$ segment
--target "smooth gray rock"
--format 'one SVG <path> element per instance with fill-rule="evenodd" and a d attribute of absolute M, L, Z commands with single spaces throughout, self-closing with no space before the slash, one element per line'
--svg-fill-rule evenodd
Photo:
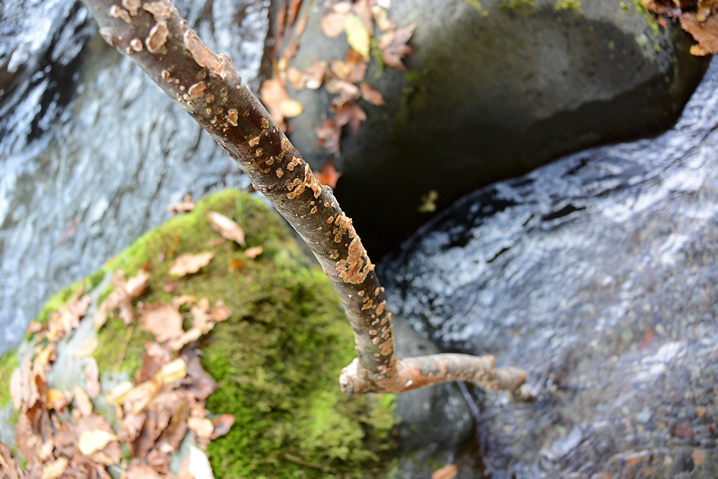
<path fill-rule="evenodd" d="M 714 62 L 674 129 L 655 139 L 598 148 L 570 156 L 517 179 L 492 185 L 462 199 L 405 243 L 400 254 L 378 268 L 386 280 L 389 306 L 443 348 L 477 354 L 495 354 L 498 364 L 525 368 L 533 402 L 507 403 L 502 396 L 487 395 L 480 423 L 484 438 L 484 461 L 497 478 L 602 478 L 615 477 L 692 478 L 718 477 L 718 407 L 715 400 L 718 369 L 718 68 Z"/>
<path fill-rule="evenodd" d="M 379 78 L 375 62 L 370 67 L 365 80 L 383 93 L 388 105 L 379 107 L 360 101 L 369 118 L 356 136 L 346 127 L 340 157 L 333 161 L 343 174 L 335 191 L 343 207 L 354 220 L 369 251 L 379 256 L 409 235 L 431 216 L 417 212 L 423 194 L 437 190 L 439 210 L 471 191 L 495 181 L 521 175 L 564 154 L 601 143 L 638 138 L 665 130 L 674 122 L 703 73 L 708 61 L 689 55 L 690 39 L 675 25 L 654 31 L 629 0 L 624 9 L 618 0 L 583 0 L 580 11 L 555 11 L 556 0 L 537 0 L 534 8 L 509 10 L 502 6 L 505 0 L 481 0 L 484 15 L 468 0 L 393 0 L 389 12 L 399 27 L 418 24 L 410 43 L 417 51 L 405 59 L 409 72 L 387 68 Z M 328 117 L 332 96 L 324 90 L 302 90 L 293 95 L 305 106 L 305 113 L 290 122 L 295 129 L 289 137 L 313 167 L 320 168 L 328 159 L 312 128 Z M 290 64 L 303 71 L 315 60 L 345 59 L 347 44 L 344 33 L 334 40 L 324 36 L 318 24 L 324 13 L 323 0 L 304 1 L 303 11 L 312 13 L 298 53 Z"/>

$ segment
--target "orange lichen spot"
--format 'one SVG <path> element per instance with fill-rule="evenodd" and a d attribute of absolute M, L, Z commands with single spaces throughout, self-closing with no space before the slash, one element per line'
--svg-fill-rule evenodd
<path fill-rule="evenodd" d="M 179 87 L 180 91 L 185 91 L 186 89 L 187 88 L 183 85 L 182 85 Z M 185 96 L 187 96 L 186 94 Z"/>
<path fill-rule="evenodd" d="M 274 157 L 270 157 L 270 158 L 266 160 L 266 164 L 270 166 L 273 165 L 275 160 Z"/>
<path fill-rule="evenodd" d="M 265 151 L 261 148 L 257 148 L 257 149 L 255 153 L 257 157 L 259 157 L 263 156 L 264 152 Z"/>
<path fill-rule="evenodd" d="M 276 174 L 278 178 L 282 178 L 284 174 L 284 171 L 280 168 L 276 170 Z"/>
<path fill-rule="evenodd" d="M 315 214 L 318 210 L 316 206 L 313 206 L 310 212 L 310 214 Z"/>
<path fill-rule="evenodd" d="M 145 41 L 147 48 L 150 53 L 156 53 L 162 50 L 167 39 L 169 32 L 167 25 L 164 21 L 158 21 L 151 29 L 148 36 Z"/>
<path fill-rule="evenodd" d="M 343 236 L 348 233 L 351 238 L 356 236 L 351 219 L 347 217 L 343 212 L 341 215 L 337 216 L 335 220 L 335 225 L 336 227 L 333 231 L 334 236 L 335 234 L 334 241 L 336 243 L 341 243 Z"/>
<path fill-rule="evenodd" d="M 386 301 L 382 301 L 377 308 L 376 312 L 381 315 L 384 311 L 386 306 Z"/>
<path fill-rule="evenodd" d="M 333 261 L 334 260 L 338 259 L 340 255 L 339 254 L 339 253 L 334 252 L 336 253 L 331 254 L 330 257 Z"/>
<path fill-rule="evenodd" d="M 235 109 L 230 109 L 227 113 L 227 121 L 232 125 L 236 127 L 238 124 L 237 119 L 238 121 L 238 111 Z"/>
<path fill-rule="evenodd" d="M 293 171 L 294 167 L 300 165 L 301 165 L 302 161 L 300 158 L 294 157 L 293 157 L 291 161 L 287 164 L 287 168 L 289 171 Z"/>
<path fill-rule="evenodd" d="M 369 333 L 371 336 L 375 336 L 377 335 L 377 331 L 372 329 L 372 330 L 369 331 Z"/>
<path fill-rule="evenodd" d="M 212 112 L 211 108 L 206 108 L 206 110 L 205 111 L 207 115 L 210 115 Z"/>
<path fill-rule="evenodd" d="M 362 305 L 362 311 L 368 309 L 372 308 L 373 306 L 373 302 L 374 301 L 370 300 L 369 301 Z"/>
<path fill-rule="evenodd" d="M 326 220 L 327 224 L 332 224 L 334 220 L 334 218 L 335 217 L 331 216 Z"/>
<path fill-rule="evenodd" d="M 169 80 L 171 75 L 169 71 L 168 70 L 164 70 L 161 72 L 161 76 L 163 80 Z"/>
<path fill-rule="evenodd" d="M 262 129 L 266 130 L 269 129 L 270 124 L 268 119 L 264 117 L 261 120 L 261 125 Z"/>
<path fill-rule="evenodd" d="M 215 99 L 215 96 L 211 93 L 207 93 L 205 96 L 205 101 L 208 103 L 213 103 Z"/>
<path fill-rule="evenodd" d="M 141 52 L 143 49 L 143 44 L 141 40 L 134 38 L 136 39 L 131 40 L 130 43 L 130 47 L 136 52 Z"/>
<path fill-rule="evenodd" d="M 293 199 L 303 193 L 307 188 L 312 190 L 316 199 L 321 195 L 321 185 L 311 171 L 309 165 L 305 165 L 304 175 L 304 179 L 301 183 L 297 185 L 295 189 L 286 196 L 290 199 Z"/>
<path fill-rule="evenodd" d="M 281 145 L 282 151 L 286 152 L 290 152 L 291 150 L 291 145 L 289 141 L 285 136 L 281 141 Z"/>
<path fill-rule="evenodd" d="M 370 272 L 374 270 L 374 266 L 369 259 L 363 246 L 359 238 L 355 237 L 348 248 L 348 255 L 346 260 L 340 260 L 335 267 L 340 277 L 345 283 L 358 284 L 362 283 Z"/>
<path fill-rule="evenodd" d="M 363 297 L 365 293 L 364 291 L 359 291 L 358 294 L 361 297 Z M 364 300 L 365 302 L 367 298 L 365 298 Z"/>
<path fill-rule="evenodd" d="M 131 19 L 129 13 L 125 10 L 121 8 L 114 4 L 109 10 L 109 15 L 114 18 L 118 18 L 124 21 L 129 24 L 131 23 Z"/>
<path fill-rule="evenodd" d="M 249 141 L 249 146 L 253 147 L 258 145 L 260 141 L 260 137 L 258 136 L 256 137 L 255 137 L 250 140 Z"/>
<path fill-rule="evenodd" d="M 219 70 L 221 66 L 221 63 L 218 58 L 202 41 L 193 30 L 187 30 L 183 37 L 183 42 L 185 47 L 191 54 L 196 63 L 201 66 L 215 71 Z"/>
<path fill-rule="evenodd" d="M 376 296 L 380 294 L 381 292 L 381 290 L 378 286 L 375 290 L 374 295 Z"/>
<path fill-rule="evenodd" d="M 122 0 L 122 4 L 124 8 L 128 10 L 131 16 L 135 16 L 139 13 L 139 9 L 141 4 L 140 0 Z"/>
<path fill-rule="evenodd" d="M 379 343 L 381 339 L 377 336 L 372 339 L 372 343 L 376 345 L 379 344 Z"/>
<path fill-rule="evenodd" d="M 203 96 L 206 89 L 206 85 L 204 81 L 200 81 L 196 83 L 189 87 L 188 93 L 190 98 L 193 99 L 199 98 Z"/>
<path fill-rule="evenodd" d="M 330 206 L 328 202 L 324 202 L 324 207 L 327 208 Z"/>
<path fill-rule="evenodd" d="M 156 21 L 159 21 L 171 17 L 172 13 L 172 8 L 164 3 L 158 1 L 144 4 L 142 8 L 153 15 Z"/>

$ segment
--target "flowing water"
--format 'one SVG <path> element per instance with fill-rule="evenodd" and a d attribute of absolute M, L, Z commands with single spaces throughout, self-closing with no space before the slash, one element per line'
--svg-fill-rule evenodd
<path fill-rule="evenodd" d="M 76 0 L 16 0 L 0 3 L 0 326 L 0 354 L 20 339 L 26 326 L 52 293 L 92 272 L 148 229 L 168 219 L 167 205 L 181 199 L 186 192 L 198 197 L 211 190 L 227 186 L 246 187 L 247 182 L 223 151 L 131 61 L 103 43 L 88 10 Z M 269 22 L 270 0 L 176 0 L 175 5 L 211 48 L 228 54 L 240 68 L 243 77 L 255 90 L 262 70 Z"/>

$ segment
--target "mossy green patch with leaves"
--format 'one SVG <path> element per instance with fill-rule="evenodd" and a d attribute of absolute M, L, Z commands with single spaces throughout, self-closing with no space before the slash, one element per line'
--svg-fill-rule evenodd
<path fill-rule="evenodd" d="M 236 421 L 229 435 L 211 442 L 207 453 L 217 477 L 248 478 L 364 478 L 383 477 L 391 464 L 390 454 L 396 443 L 391 433 L 395 423 L 392 396 L 343 396 L 338 385 L 339 372 L 355 357 L 353 335 L 328 279 L 313 261 L 302 252 L 279 217 L 256 198 L 230 189 L 203 199 L 192 213 L 178 216 L 141 237 L 123 253 L 107 263 L 104 272 L 122 268 L 128 278 L 143 269 L 151 274 L 150 284 L 140 300 L 148 304 L 169 302 L 176 294 L 207 298 L 213 306 L 220 299 L 233 311 L 229 320 L 218 324 L 202 344 L 202 364 L 219 383 L 219 389 L 207 399 L 207 409 L 213 414 L 233 413 Z M 131 374 L 141 366 L 145 340 L 152 337 L 135 326 L 125 326 L 119 318 L 111 317 L 99 334 L 100 346 L 95 354 L 102 373 L 121 371 Z M 205 213 L 216 211 L 234 219 L 245 230 L 247 247 L 261 246 L 264 252 L 255 259 L 247 258 L 238 244 L 228 241 L 216 244 L 221 237 L 211 227 Z M 172 260 L 183 253 L 215 252 L 213 260 L 199 272 L 182 278 L 175 294 L 163 291 L 164 283 L 175 278 L 168 274 Z"/>
<path fill-rule="evenodd" d="M 0 408 L 6 406 L 10 401 L 10 379 L 13 372 L 19 365 L 19 358 L 15 350 L 6 353 L 0 356 Z"/>

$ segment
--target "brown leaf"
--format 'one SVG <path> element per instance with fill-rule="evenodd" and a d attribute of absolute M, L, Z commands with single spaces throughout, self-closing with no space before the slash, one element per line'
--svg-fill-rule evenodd
<path fill-rule="evenodd" d="M 328 92 L 334 94 L 339 94 L 332 102 L 335 106 L 358 99 L 360 96 L 359 88 L 355 85 L 344 80 L 341 80 L 337 78 L 327 78 L 325 87 Z"/>
<path fill-rule="evenodd" d="M 323 17 L 320 22 L 320 26 L 325 35 L 331 38 L 335 38 L 344 32 L 346 20 L 347 20 L 347 13 L 339 13 L 332 11 Z"/>
<path fill-rule="evenodd" d="M 412 24 L 404 28 L 396 30 L 392 30 L 383 35 L 379 42 L 379 46 L 382 50 L 383 59 L 386 64 L 400 70 L 406 70 L 406 66 L 401 61 L 404 57 L 414 52 L 413 48 L 408 46 L 407 43 L 411 37 L 417 25 L 412 23 Z"/>
<path fill-rule="evenodd" d="M 350 124 L 355 134 L 358 134 L 362 122 L 366 120 L 366 114 L 361 107 L 358 106 L 355 102 L 351 101 L 340 105 L 336 110 L 335 119 L 337 125 L 342 126 L 346 124 Z"/>
<path fill-rule="evenodd" d="M 304 75 L 301 72 L 301 71 L 294 67 L 289 67 L 286 72 L 287 78 L 290 82 L 295 90 L 300 90 L 304 88 L 306 79 Z"/>
<path fill-rule="evenodd" d="M 350 70 L 346 80 L 352 83 L 356 83 L 362 81 L 365 76 L 367 68 L 367 62 L 361 54 L 353 50 L 349 50 L 347 53 L 347 58 L 346 63 Z"/>
<path fill-rule="evenodd" d="M 454 465 L 447 465 L 435 471 L 432 475 L 432 479 L 453 479 L 458 473 L 458 466 Z"/>
<path fill-rule="evenodd" d="M 132 303 L 132 299 L 141 295 L 144 291 L 148 284 L 150 276 L 146 271 L 141 270 L 133 277 L 126 281 L 123 270 L 118 270 L 113 273 L 113 277 L 112 281 L 114 289 L 100 305 L 96 314 L 93 319 L 95 331 L 99 331 L 106 321 L 108 313 L 118 308 L 121 309 L 120 316 L 126 324 L 134 323 L 134 315 Z"/>
<path fill-rule="evenodd" d="M 211 224 L 213 229 L 226 239 L 234 241 L 242 246 L 245 246 L 245 235 L 243 229 L 234 221 L 226 216 L 219 213 L 210 211 L 206 214 Z"/>
<path fill-rule="evenodd" d="M 323 125 L 317 126 L 315 127 L 315 131 L 319 139 L 317 143 L 318 146 L 323 146 L 327 154 L 333 155 L 338 158 L 340 151 L 340 147 L 341 127 L 331 120 L 326 120 Z"/>
<path fill-rule="evenodd" d="M 230 414 L 224 414 L 217 418 L 214 422 L 214 430 L 210 438 L 212 440 L 225 435 L 230 431 L 233 424 L 235 420 L 234 416 Z"/>
<path fill-rule="evenodd" d="M 211 375 L 204 370 L 198 357 L 195 355 L 186 359 L 187 365 L 187 376 L 191 382 L 185 389 L 197 399 L 203 401 L 213 392 L 217 389 L 218 385 Z"/>
<path fill-rule="evenodd" d="M 383 97 L 380 92 L 368 84 L 363 82 L 360 87 L 362 98 L 368 102 L 378 106 L 386 104 Z"/>
<path fill-rule="evenodd" d="M 280 105 L 283 100 L 289 99 L 289 96 L 284 86 L 280 80 L 276 79 L 268 79 L 263 82 L 260 91 L 260 99 L 267 109 L 273 119 L 281 129 L 284 132 L 286 132 L 287 124 L 286 126 L 285 118 L 280 108 Z"/>
<path fill-rule="evenodd" d="M 52 388 L 48 390 L 48 407 L 60 412 L 64 410 L 72 401 L 72 395 L 63 391 L 56 389 Z"/>
<path fill-rule="evenodd" d="M 123 440 L 132 442 L 138 437 L 144 425 L 146 418 L 146 414 L 133 415 L 135 414 L 126 414 L 120 423 L 120 427 L 125 434 Z"/>
<path fill-rule="evenodd" d="M 57 311 L 53 313 L 48 323 L 47 337 L 49 341 L 56 341 L 69 333 L 73 329 L 78 327 L 80 323 L 80 319 L 84 316 L 91 302 L 91 298 L 87 295 L 81 297 L 77 297 L 69 302 Z"/>
<path fill-rule="evenodd" d="M 131 465 L 127 472 L 125 479 L 165 479 L 164 476 L 155 471 L 155 469 L 148 465 Z"/>
<path fill-rule="evenodd" d="M 89 456 L 105 448 L 109 443 L 118 439 L 118 438 L 115 434 L 99 429 L 83 432 L 80 436 L 78 444 L 79 450 L 84 454 Z"/>
<path fill-rule="evenodd" d="M 55 460 L 43 466 L 41 479 L 57 479 L 63 476 L 69 462 L 68 458 L 60 457 Z"/>
<path fill-rule="evenodd" d="M 198 437 L 203 438 L 209 438 L 212 434 L 214 430 L 214 425 L 212 421 L 206 418 L 189 417 L 188 422 L 188 426 Z"/>
<path fill-rule="evenodd" d="M 230 271 L 241 271 L 245 269 L 248 265 L 248 263 L 242 260 L 238 259 L 232 259 L 234 260 L 230 261 L 229 268 Z"/>
<path fill-rule="evenodd" d="M 375 22 L 380 29 L 385 32 L 395 28 L 394 21 L 390 20 L 386 11 L 386 10 L 379 6 L 375 6 L 371 9 L 373 14 Z"/>
<path fill-rule="evenodd" d="M 353 5 L 354 12 L 359 18 L 362 22 L 367 31 L 372 34 L 374 30 L 373 21 L 373 15 L 368 0 L 356 0 Z"/>
<path fill-rule="evenodd" d="M 167 208 L 173 215 L 186 213 L 194 210 L 196 206 L 195 202 L 191 198 L 190 194 L 185 194 L 184 200 L 174 205 L 168 205 Z"/>
<path fill-rule="evenodd" d="M 43 324 L 37 321 L 31 321 L 28 325 L 28 327 L 26 331 L 27 334 L 34 334 L 40 332 L 43 328 Z"/>
<path fill-rule="evenodd" d="M 154 305 L 144 305 L 141 311 L 140 322 L 141 329 L 154 335 L 155 339 L 159 342 L 165 342 L 169 340 L 178 338 L 185 332 L 182 328 L 182 317 L 177 308 L 172 304 L 158 304 Z"/>
<path fill-rule="evenodd" d="M 294 34 L 297 38 L 301 36 L 305 30 L 306 27 L 308 22 L 309 15 L 308 13 L 304 13 L 300 18 L 300 19 L 297 23 Z"/>
<path fill-rule="evenodd" d="M 93 406 L 91 401 L 88 395 L 82 387 L 76 384 L 73 389 L 73 401 L 76 407 L 80 412 L 82 416 L 90 416 L 93 411 Z"/>
<path fill-rule="evenodd" d="M 254 259 L 258 256 L 263 253 L 263 248 L 259 246 L 255 247 L 252 247 L 245 250 L 244 253 L 245 256 L 251 259 Z"/>
<path fill-rule="evenodd" d="M 99 381 L 99 370 L 97 362 L 95 358 L 89 358 L 85 367 L 86 382 L 86 386 L 85 388 L 88 394 L 92 399 L 97 398 L 100 393 L 101 388 Z"/>
<path fill-rule="evenodd" d="M 288 24 L 290 27 L 294 25 L 300 8 L 303 0 L 290 0 L 288 12 Z"/>
<path fill-rule="evenodd" d="M 341 173 L 337 171 L 331 160 L 329 160 L 323 167 L 320 172 L 316 174 L 317 179 L 323 184 L 335 189 L 338 180 L 341 176 Z"/>
<path fill-rule="evenodd" d="M 680 22 L 683 29 L 692 35 L 699 44 L 692 46 L 690 51 L 694 55 L 701 56 L 718 53 L 718 15 L 711 15 L 702 24 L 697 18 L 696 13 L 688 12 L 680 15 Z"/>
<path fill-rule="evenodd" d="M 6 477 L 9 479 L 20 479 L 20 468 L 15 460 L 12 456 L 11 450 L 6 446 L 0 442 L 0 476 Z"/>
<path fill-rule="evenodd" d="M 123 402 L 125 414 L 130 414 L 139 415 L 150 403 L 158 393 L 160 389 L 160 385 L 153 381 L 147 381 L 134 387 L 127 393 L 123 397 Z"/>
<path fill-rule="evenodd" d="M 185 254 L 177 257 L 170 268 L 169 273 L 175 276 L 184 276 L 198 271 L 209 263 L 214 256 L 214 253 L 210 252 L 194 254 Z"/>
<path fill-rule="evenodd" d="M 324 78 L 327 71 L 327 61 L 320 61 L 318 62 L 312 62 L 311 66 L 308 68 L 304 74 L 305 79 L 306 77 L 305 88 L 317 90 L 322 84 L 324 82 Z"/>

